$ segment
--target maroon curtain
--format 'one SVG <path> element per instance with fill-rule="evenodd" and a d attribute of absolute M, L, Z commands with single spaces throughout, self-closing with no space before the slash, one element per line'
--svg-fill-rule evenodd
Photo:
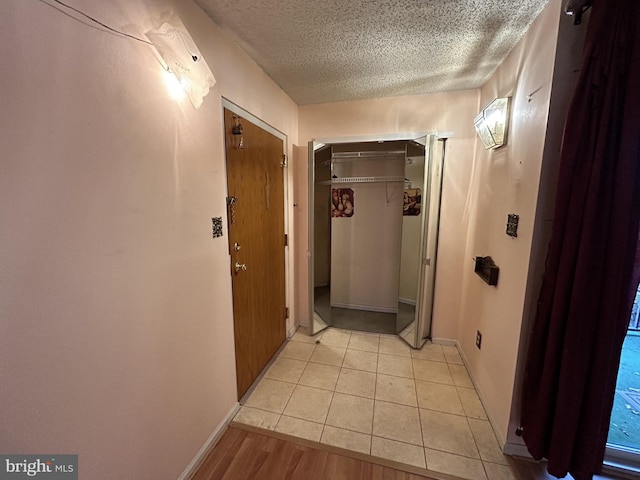
<path fill-rule="evenodd" d="M 551 242 L 526 364 L 521 413 L 524 439 L 530 452 L 536 459 L 548 458 L 548 473 L 561 478 L 569 472 L 578 480 L 589 479 L 601 470 L 606 442 L 620 356 L 638 280 L 638 228 L 640 221 L 640 0 L 595 0 L 589 21 L 583 64 L 566 123 L 560 162 L 557 196 Z"/>

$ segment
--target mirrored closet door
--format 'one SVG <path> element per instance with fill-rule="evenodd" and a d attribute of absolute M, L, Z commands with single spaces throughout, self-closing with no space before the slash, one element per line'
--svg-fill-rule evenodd
<path fill-rule="evenodd" d="M 416 139 L 399 141 L 321 144 L 310 141 L 309 154 L 309 286 L 311 333 L 316 333 L 329 326 L 348 329 L 399 335 L 412 346 L 419 348 L 430 335 L 430 329 L 437 241 L 443 152 L 443 142 L 436 142 L 432 135 Z"/>

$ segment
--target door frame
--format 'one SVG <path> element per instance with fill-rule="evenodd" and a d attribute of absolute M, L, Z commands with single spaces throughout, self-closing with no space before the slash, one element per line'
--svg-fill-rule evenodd
<path fill-rule="evenodd" d="M 315 151 L 328 144 L 338 144 L 383 141 L 410 141 L 418 138 L 431 136 L 436 140 L 447 139 L 453 137 L 453 131 L 418 131 L 416 132 L 402 132 L 387 134 L 378 134 L 337 137 L 325 137 L 311 138 L 308 142 L 307 158 L 308 170 L 308 184 L 309 192 L 312 191 L 315 173 L 312 169 Z M 309 252 L 307 268 L 308 274 L 307 280 L 308 296 L 308 303 L 306 307 L 308 314 L 308 328 L 311 333 L 318 333 L 313 330 L 314 318 L 313 276 L 314 272 L 313 257 L 314 227 L 311 214 L 311 206 L 309 206 L 308 239 L 307 243 Z M 420 346 L 415 348 L 420 348 L 425 340 L 420 338 L 423 334 L 416 329 L 416 346 L 419 342 Z M 422 232 L 424 245 L 426 243 L 426 226 L 423 216 Z M 420 306 L 416 304 L 416 314 L 422 321 L 425 315 L 424 311 L 417 312 Z M 421 299 L 424 287 L 421 280 L 418 288 Z M 434 299 L 432 297 L 429 316 L 431 317 Z M 432 327 L 432 318 L 429 322 L 429 331 Z M 422 244 L 423 254 L 426 247 Z M 444 175 L 441 167 L 440 175 Z M 425 183 L 428 177 L 425 173 Z M 421 279 L 425 276 L 423 271 Z M 436 235 L 436 243 L 438 235 L 439 231 Z M 435 273 L 435 263 L 433 271 Z"/>
<path fill-rule="evenodd" d="M 226 98 L 222 96 L 221 113 L 223 136 L 224 140 L 224 109 L 229 110 L 283 141 L 283 154 L 287 160 L 283 168 L 284 196 L 284 203 L 282 207 L 284 210 L 284 234 L 286 234 L 288 239 L 287 246 L 285 246 L 285 306 L 288 310 L 288 317 L 286 321 L 285 330 L 287 339 L 291 337 L 295 331 L 296 320 L 294 310 L 291 305 L 293 283 L 291 280 L 293 278 L 293 263 L 292 259 L 295 252 L 293 246 L 293 240 L 291 235 L 289 203 L 289 189 L 290 179 L 289 164 L 290 166 L 288 151 L 289 148 L 287 135 L 277 129 Z M 227 182 L 226 151 L 224 153 L 225 162 L 223 166 L 225 183 L 225 198 L 229 195 Z M 231 257 L 231 251 L 228 256 Z M 231 282 L 231 276 L 228 281 Z"/>

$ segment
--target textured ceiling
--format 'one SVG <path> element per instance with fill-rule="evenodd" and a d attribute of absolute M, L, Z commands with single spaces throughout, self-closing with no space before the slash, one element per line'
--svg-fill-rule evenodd
<path fill-rule="evenodd" d="M 511 50 L 546 4 L 548 0 L 323 0 L 194 0 L 214 21 L 233 36 L 248 53 L 295 102 L 301 105 L 475 88 L 483 84 Z"/>

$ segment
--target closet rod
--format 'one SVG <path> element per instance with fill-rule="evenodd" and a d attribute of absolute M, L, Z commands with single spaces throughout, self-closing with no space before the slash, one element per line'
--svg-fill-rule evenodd
<path fill-rule="evenodd" d="M 332 159 L 352 159 L 356 158 L 379 157 L 383 157 L 397 155 L 405 155 L 405 150 L 391 150 L 387 151 L 368 151 L 346 152 L 332 152 Z"/>
<path fill-rule="evenodd" d="M 366 177 L 341 177 L 333 178 L 329 183 L 360 183 L 391 182 L 404 182 L 405 178 L 402 176 L 368 176 Z"/>

